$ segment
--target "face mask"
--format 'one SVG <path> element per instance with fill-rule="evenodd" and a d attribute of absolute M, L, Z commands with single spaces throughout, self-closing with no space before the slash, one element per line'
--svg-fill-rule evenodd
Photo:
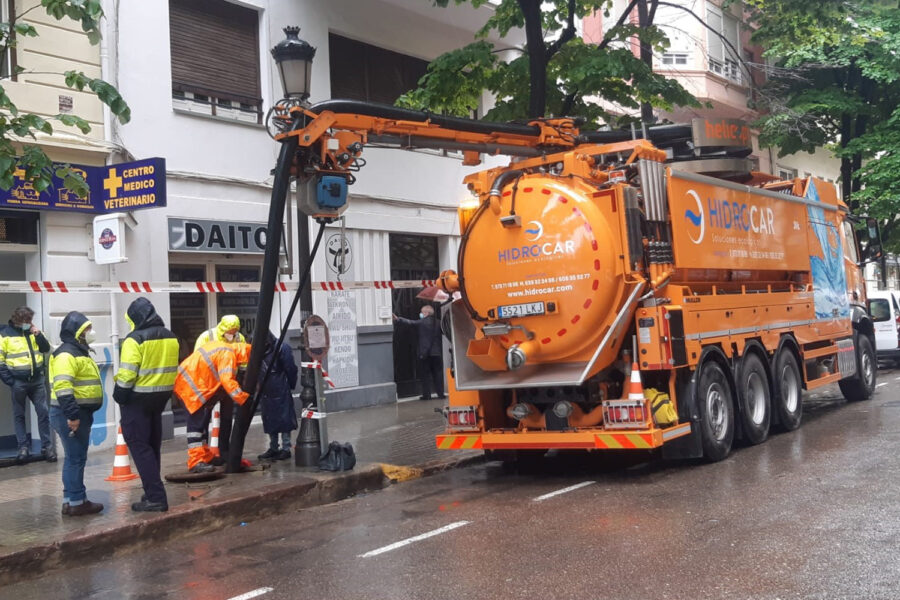
<path fill-rule="evenodd" d="M 92 330 L 88 330 L 84 335 L 85 342 L 89 345 L 93 344 L 96 340 L 96 336 L 94 331 Z"/>
<path fill-rule="evenodd" d="M 419 314 L 419 318 L 422 319 L 426 317 L 426 315 L 424 313 L 420 312 Z"/>
<path fill-rule="evenodd" d="M 21 324 L 20 327 L 23 331 L 30 331 L 30 330 L 32 326 L 31 322 L 26 324 Z"/>
<path fill-rule="evenodd" d="M 233 342 L 235 338 L 235 334 L 226 333 L 224 336 L 225 340 L 229 342 Z"/>

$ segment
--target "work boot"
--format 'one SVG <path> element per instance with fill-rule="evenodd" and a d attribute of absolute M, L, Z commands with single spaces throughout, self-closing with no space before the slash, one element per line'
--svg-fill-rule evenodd
<path fill-rule="evenodd" d="M 20 448 L 16 457 L 16 461 L 18 464 L 22 464 L 26 462 L 30 457 L 30 450 L 24 446 Z"/>
<path fill-rule="evenodd" d="M 280 451 L 276 449 L 270 448 L 267 451 L 257 456 L 259 460 L 280 460 Z"/>
<path fill-rule="evenodd" d="M 70 505 L 68 511 L 67 516 L 82 516 L 94 514 L 101 512 L 104 509 L 103 504 L 91 502 L 91 501 L 86 500 L 81 504 L 73 506 Z"/>
<path fill-rule="evenodd" d="M 276 459 L 274 460 L 283 460 L 290 459 L 292 455 L 290 450 L 288 449 L 283 449 L 279 451 L 278 450 Z"/>
<path fill-rule="evenodd" d="M 168 507 L 167 503 L 149 501 L 145 499 L 140 502 L 132 503 L 131 507 L 133 512 L 164 512 L 168 511 Z"/>
<path fill-rule="evenodd" d="M 216 469 L 212 464 L 204 462 L 200 462 L 193 467 L 188 471 L 191 473 L 208 473 L 212 472 Z"/>
<path fill-rule="evenodd" d="M 224 457 L 220 456 L 216 456 L 211 460 L 211 464 L 214 466 L 222 466 L 226 463 Z"/>
<path fill-rule="evenodd" d="M 42 456 L 46 462 L 53 463 L 57 462 L 57 455 L 55 451 L 52 447 L 47 447 L 42 450 Z"/>

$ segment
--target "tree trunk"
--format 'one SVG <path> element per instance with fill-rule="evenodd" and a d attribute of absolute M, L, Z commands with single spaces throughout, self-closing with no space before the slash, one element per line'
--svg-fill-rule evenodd
<path fill-rule="evenodd" d="M 852 184 L 853 177 L 852 160 L 848 156 L 841 158 L 841 186 L 843 201 L 853 210 L 851 202 Z M 846 147 L 852 138 L 852 121 L 850 115 L 845 113 L 841 117 L 840 144 L 842 148 Z"/>
<path fill-rule="evenodd" d="M 640 28 L 645 28 L 652 25 L 652 18 L 650 10 L 648 7 L 648 0 L 638 0 L 637 4 L 638 14 L 638 24 Z M 640 51 L 640 58 L 652 71 L 653 61 L 652 49 L 648 43 L 640 41 L 639 49 Z M 648 102 L 641 102 L 641 120 L 645 123 L 653 123 L 655 119 L 652 105 Z M 653 12 L 655 13 L 656 6 L 654 1 Z"/>
<path fill-rule="evenodd" d="M 529 55 L 529 76 L 530 80 L 529 117 L 538 118 L 545 117 L 547 92 L 547 71 L 546 49 L 543 38 L 541 18 L 541 0 L 517 0 L 525 20 L 526 43 Z"/>

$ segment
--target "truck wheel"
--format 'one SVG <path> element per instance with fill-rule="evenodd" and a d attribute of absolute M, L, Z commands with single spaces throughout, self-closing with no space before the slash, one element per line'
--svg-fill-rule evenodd
<path fill-rule="evenodd" d="M 752 445 L 764 442 L 768 436 L 771 417 L 771 404 L 769 380 L 764 364 L 757 354 L 749 353 L 743 358 L 737 383 L 740 408 L 739 415 L 745 440 Z"/>
<path fill-rule="evenodd" d="M 856 334 L 857 348 L 857 374 L 853 378 L 841 380 L 839 386 L 844 397 L 851 402 L 867 400 L 872 396 L 875 388 L 877 367 L 876 356 L 872 344 L 867 335 L 863 334 Z"/>
<path fill-rule="evenodd" d="M 774 383 L 775 395 L 773 401 L 773 406 L 780 428 L 787 432 L 795 430 L 800 426 L 802 415 L 802 380 L 800 370 L 794 355 L 788 348 L 783 347 L 776 356 L 774 367 Z"/>
<path fill-rule="evenodd" d="M 734 406 L 730 384 L 721 366 L 716 361 L 708 361 L 703 365 L 697 390 L 700 421 L 701 440 L 705 459 L 711 462 L 717 462 L 727 457 L 731 449 L 734 435 Z"/>

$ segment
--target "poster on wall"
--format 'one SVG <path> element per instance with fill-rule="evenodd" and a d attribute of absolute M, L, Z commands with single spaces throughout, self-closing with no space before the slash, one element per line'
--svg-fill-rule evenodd
<path fill-rule="evenodd" d="M 359 385 L 357 341 L 357 323 L 356 300 L 354 292 L 348 291 L 329 293 L 327 303 L 328 324 L 331 338 L 331 345 L 327 360 L 327 368 L 329 375 L 334 382 L 336 388 L 354 387 Z"/>

